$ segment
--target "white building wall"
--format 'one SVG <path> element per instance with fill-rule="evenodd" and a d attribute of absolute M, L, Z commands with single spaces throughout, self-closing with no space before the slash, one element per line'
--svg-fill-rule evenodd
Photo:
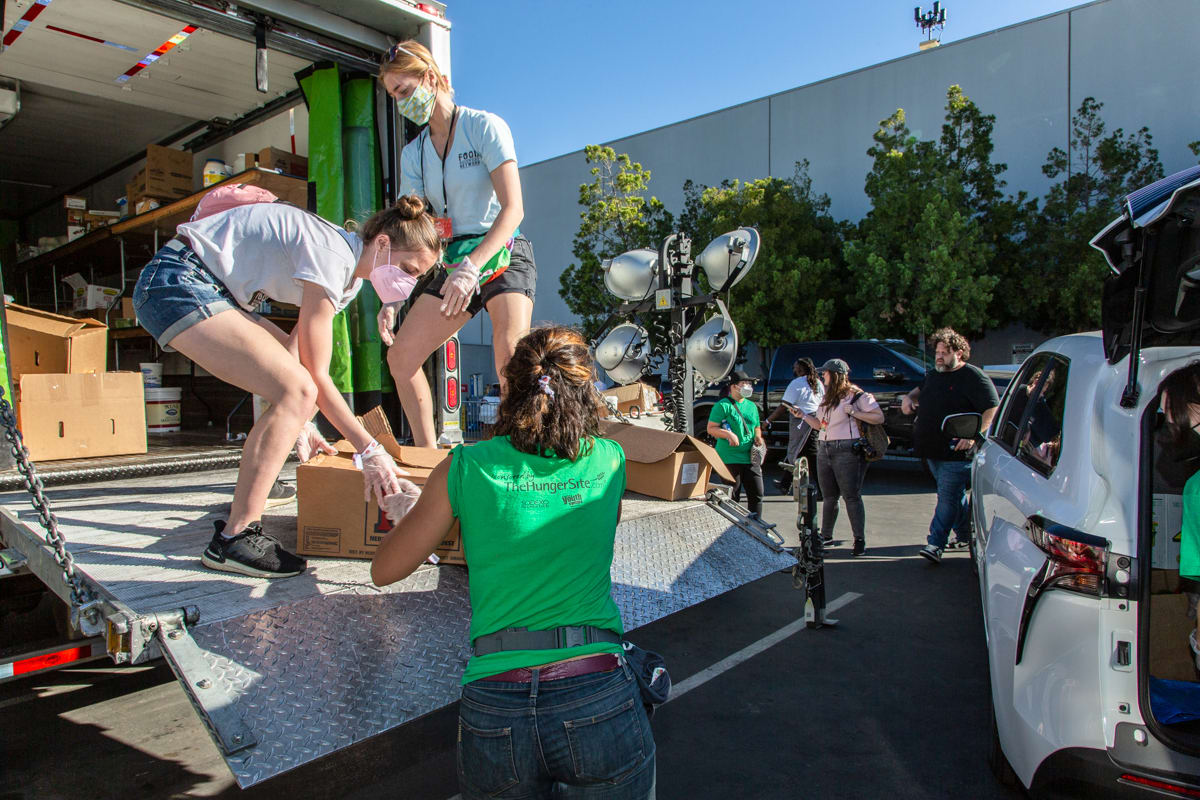
<path fill-rule="evenodd" d="M 650 189 L 676 215 L 682 209 L 682 185 L 686 179 L 711 186 L 727 179 L 751 180 L 773 175 L 790 178 L 796 161 L 808 158 L 815 191 L 831 195 L 833 216 L 858 220 L 870 207 L 861 187 L 871 164 L 866 154 L 879 121 L 903 106 L 912 133 L 933 140 L 940 136 L 947 87 L 957 83 L 985 112 L 996 116 L 994 160 L 1008 164 L 1006 191 L 1041 196 L 1050 183 L 1040 170 L 1051 147 L 1067 149 L 1071 114 L 1089 94 L 1104 103 L 1103 116 L 1110 128 L 1124 127 L 1127 133 L 1148 125 L 1168 174 L 1195 163 L 1185 144 L 1200 138 L 1200 85 L 1188 58 L 1200 37 L 1200 4 L 1195 0 L 1103 0 L 912 55 L 606 144 L 652 170 Z M 526 216 L 521 228 L 534 243 L 539 279 L 534 321 L 573 321 L 558 293 L 560 272 L 575 260 L 570 248 L 579 223 L 578 187 L 591 180 L 582 150 L 521 168 Z M 464 331 L 463 343 L 484 344 L 491 339 L 486 321 L 478 321 Z"/>

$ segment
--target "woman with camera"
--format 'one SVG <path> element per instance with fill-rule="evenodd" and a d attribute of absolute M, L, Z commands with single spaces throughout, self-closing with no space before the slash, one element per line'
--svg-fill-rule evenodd
<path fill-rule="evenodd" d="M 506 386 L 493 439 L 457 448 L 431 474 L 415 506 L 384 539 L 372 560 L 371 577 L 380 586 L 401 580 L 416 570 L 458 521 L 470 578 L 472 653 L 463 676 L 458 729 L 458 773 L 462 797 L 601 797 L 619 800 L 654 797 L 655 746 L 638 685 L 620 645 L 623 629 L 610 578 L 626 472 L 624 452 L 615 441 L 598 437 L 601 404 L 587 342 L 573 329 L 553 326 L 534 329 L 520 339 L 504 369 Z"/>
<path fill-rule="evenodd" d="M 817 448 L 817 477 L 823 497 L 822 516 L 822 538 L 825 543 L 833 542 L 833 531 L 838 514 L 840 497 L 845 500 L 854 539 L 852 556 L 865 554 L 865 507 L 860 494 L 867 466 L 859 423 L 882 424 L 885 417 L 875 398 L 850 382 L 848 365 L 843 359 L 830 359 L 819 370 L 825 394 L 814 414 L 806 414 L 801 418 L 819 433 Z"/>

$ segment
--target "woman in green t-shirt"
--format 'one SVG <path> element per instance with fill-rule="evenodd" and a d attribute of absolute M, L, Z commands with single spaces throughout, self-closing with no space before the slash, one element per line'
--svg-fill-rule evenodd
<path fill-rule="evenodd" d="M 734 370 L 728 379 L 729 393 L 712 407 L 707 425 L 707 433 L 716 439 L 716 451 L 735 478 L 732 495 L 735 501 L 740 499 L 741 488 L 745 487 L 748 509 L 752 515 L 761 516 L 763 489 L 762 461 L 753 457 L 754 448 L 765 448 L 758 409 L 750 399 L 753 395 L 754 379 L 741 370 Z"/>
<path fill-rule="evenodd" d="M 1174 458 L 1179 464 L 1187 464 L 1192 473 L 1183 486 L 1179 573 L 1182 578 L 1200 581 L 1200 472 L 1194 471 L 1195 463 L 1178 457 L 1182 454 L 1194 455 L 1200 442 L 1200 434 L 1196 430 L 1200 425 L 1200 362 L 1195 362 L 1173 372 L 1160 383 L 1161 405 L 1167 424 L 1165 447 L 1168 451 L 1161 458 Z M 1197 669 L 1200 669 L 1200 614 L 1197 614 L 1197 629 L 1189 633 L 1189 643 Z"/>
<path fill-rule="evenodd" d="M 619 800 L 652 797 L 655 778 L 655 746 L 637 684 L 621 653 L 622 619 L 612 596 L 610 572 L 625 480 L 625 457 L 618 443 L 598 437 L 602 405 L 586 340 L 573 329 L 556 326 L 533 329 L 520 340 L 504 370 L 507 385 L 493 439 L 457 449 L 432 472 L 417 504 L 383 540 L 372 562 L 372 579 L 382 586 L 410 576 L 458 522 L 470 577 L 470 636 L 474 653 L 464 671 L 458 740 L 460 789 L 464 798 L 493 796 L 503 791 L 524 797 L 560 797 L 566 787 L 605 787 L 604 797 Z"/>

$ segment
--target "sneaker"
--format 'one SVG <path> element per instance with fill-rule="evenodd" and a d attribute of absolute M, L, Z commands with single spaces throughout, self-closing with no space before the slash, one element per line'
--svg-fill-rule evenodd
<path fill-rule="evenodd" d="M 850 556 L 857 557 L 865 554 L 865 540 L 854 540 L 853 548 Z"/>
<path fill-rule="evenodd" d="M 1188 633 L 1188 640 L 1189 646 L 1197 672 L 1200 673 L 1200 646 L 1199 648 L 1195 637 L 1196 631 L 1194 628 Z"/>
<path fill-rule="evenodd" d="M 208 568 L 256 577 L 279 578 L 295 576 L 304 571 L 307 564 L 306 560 L 289 552 L 273 537 L 263 533 L 261 524 L 253 523 L 240 533 L 228 538 L 221 535 L 225 527 L 225 521 L 219 520 L 214 522 L 215 530 L 213 538 L 201 557 L 202 563 Z"/>
<path fill-rule="evenodd" d="M 826 545 L 832 544 L 836 539 L 831 535 L 822 535 L 821 538 L 822 543 Z"/>
<path fill-rule="evenodd" d="M 935 564 L 939 564 L 942 559 L 943 548 L 937 547 L 931 544 L 927 544 L 919 551 L 919 555 L 927 559 Z"/>
<path fill-rule="evenodd" d="M 288 504 L 296 499 L 297 489 L 293 485 L 285 483 L 280 480 L 276 479 L 269 493 L 263 509 L 269 509 Z"/>

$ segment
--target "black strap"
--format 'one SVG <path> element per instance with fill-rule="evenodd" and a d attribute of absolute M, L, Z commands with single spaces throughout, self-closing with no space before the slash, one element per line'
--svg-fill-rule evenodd
<path fill-rule="evenodd" d="M 448 217 L 448 200 L 445 181 L 445 163 L 453 138 L 456 134 L 456 122 L 459 111 L 459 107 L 455 104 L 444 150 L 440 155 L 441 163 L 441 171 L 443 210 L 442 218 Z M 428 202 L 428 194 L 425 176 L 424 163 L 424 141 L 419 150 L 422 183 L 426 193 L 426 199 Z M 424 132 L 431 145 L 432 143 L 431 128 L 427 126 Z"/>
<path fill-rule="evenodd" d="M 575 647 L 599 642 L 618 643 L 622 640 L 621 635 L 613 631 L 593 626 L 564 626 L 553 629 L 531 631 L 525 628 L 510 628 L 476 638 L 473 643 L 473 650 L 476 657 L 498 652 L 516 650 L 545 650 Z"/>

